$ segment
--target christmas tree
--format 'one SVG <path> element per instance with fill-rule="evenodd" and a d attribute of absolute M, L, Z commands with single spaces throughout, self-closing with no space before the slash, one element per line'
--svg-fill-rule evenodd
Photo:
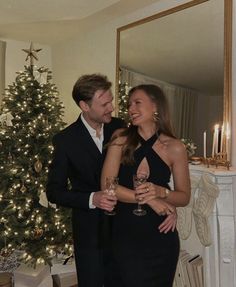
<path fill-rule="evenodd" d="M 17 72 L 15 81 L 6 90 L 2 104 L 0 118 L 0 208 L 1 212 L 0 221 L 0 246 L 1 254 L 10 254 L 16 250 L 21 250 L 24 262 L 34 265 L 45 262 L 50 263 L 50 259 L 58 252 L 64 252 L 68 254 L 72 252 L 71 241 L 70 214 L 67 209 L 58 209 L 47 202 L 45 191 L 48 169 L 53 154 L 52 137 L 66 125 L 62 119 L 64 108 L 59 99 L 59 94 L 56 87 L 52 82 L 52 72 L 47 68 L 34 66 L 33 59 L 37 59 L 37 53 L 42 49 L 34 50 L 32 43 L 29 50 L 24 50 L 27 54 L 26 60 L 30 59 L 30 66 L 25 66 L 24 71 Z"/>
<path fill-rule="evenodd" d="M 118 117 L 122 119 L 126 122 L 128 123 L 129 122 L 128 107 L 128 93 L 129 87 L 127 82 L 122 83 L 120 82 L 119 81 L 119 86 L 118 103 L 119 108 L 118 113 Z"/>

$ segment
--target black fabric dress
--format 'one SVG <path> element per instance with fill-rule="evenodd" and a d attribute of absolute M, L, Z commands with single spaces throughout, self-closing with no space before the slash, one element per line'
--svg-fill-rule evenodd
<path fill-rule="evenodd" d="M 157 215 L 147 204 L 142 207 L 148 212 L 145 216 L 137 216 L 133 214 L 133 210 L 137 208 L 137 204 L 131 204 L 118 202 L 116 209 L 116 215 L 113 219 L 113 246 L 115 262 L 115 266 L 117 277 L 114 283 L 114 287 L 170 287 L 172 286 L 179 254 L 179 239 L 177 231 L 171 231 L 166 234 L 160 233 L 158 227 L 166 217 Z M 154 134 L 149 140 L 140 139 L 141 146 L 134 153 L 135 165 L 121 165 L 119 173 L 119 184 L 127 187 L 133 189 L 133 182 L 132 178 L 142 160 L 146 158 L 149 166 L 150 174 L 148 180 L 153 183 L 167 188 L 171 173 L 169 168 L 165 163 L 152 148 L 153 145 L 157 139 L 158 135 Z"/>

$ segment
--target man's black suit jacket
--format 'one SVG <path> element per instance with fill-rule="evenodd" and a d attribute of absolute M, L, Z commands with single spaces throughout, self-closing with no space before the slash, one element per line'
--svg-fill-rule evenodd
<path fill-rule="evenodd" d="M 89 199 L 91 192 L 95 192 L 100 190 L 100 177 L 105 151 L 101 154 L 85 126 L 79 116 L 78 120 L 63 130 L 55 136 L 53 140 L 54 150 L 53 158 L 49 172 L 47 188 L 47 197 L 50 202 L 59 205 L 72 208 L 72 222 L 74 242 L 79 244 L 80 248 L 99 248 L 102 244 L 103 237 L 101 223 L 104 216 L 104 212 L 98 208 L 92 209 L 89 208 Z M 103 147 L 110 140 L 111 136 L 116 129 L 125 126 L 121 119 L 113 118 L 109 124 L 104 124 L 104 138 Z M 68 191 L 68 178 L 72 188 Z"/>

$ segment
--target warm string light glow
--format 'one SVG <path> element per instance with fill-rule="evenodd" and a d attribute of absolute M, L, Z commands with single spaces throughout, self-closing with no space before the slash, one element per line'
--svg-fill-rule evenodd
<path fill-rule="evenodd" d="M 1 167 L 0 165 L 1 179 L 4 179 L 4 185 L 3 192 L 0 191 L 0 204 L 4 203 L 0 207 L 4 214 L 6 214 L 2 220 L 7 220 L 7 224 L 4 224 L 3 239 L 8 241 L 7 248 L 14 250 L 19 244 L 18 239 L 23 238 L 21 247 L 25 250 L 24 257 L 26 262 L 44 263 L 47 256 L 51 257 L 56 254 L 57 250 L 65 252 L 72 252 L 72 247 L 69 243 L 65 248 L 64 244 L 70 234 L 68 227 L 62 220 L 70 216 L 60 216 L 62 210 L 50 210 L 43 207 L 39 207 L 39 196 L 41 192 L 45 192 L 45 186 L 48 170 L 48 166 L 51 162 L 51 155 L 53 151 L 53 147 L 50 143 L 53 135 L 59 131 L 63 126 L 60 117 L 64 105 L 59 101 L 56 87 L 48 82 L 45 84 L 37 82 L 31 72 L 29 67 L 28 70 L 18 73 L 15 83 L 9 86 L 2 102 L 3 106 L 2 112 L 6 113 L 10 112 L 13 116 L 14 120 L 13 126 L 0 129 L 0 146 L 2 143 L 5 154 L 0 154 Z M 19 222 L 19 226 L 10 221 L 12 217 Z M 35 245 L 28 245 L 29 239 L 30 242 L 35 241 Z M 37 72 L 41 73 L 47 70 L 43 68 Z M 51 78 L 50 73 L 47 73 L 47 80 Z M 38 255 L 41 248 L 43 256 Z M 45 255 L 46 248 L 48 255 Z M 57 213 L 54 218 L 53 214 Z"/>

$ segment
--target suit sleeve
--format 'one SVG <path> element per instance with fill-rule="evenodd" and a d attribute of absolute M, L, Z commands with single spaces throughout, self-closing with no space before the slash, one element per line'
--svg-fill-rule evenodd
<path fill-rule="evenodd" d="M 80 208 L 89 209 L 89 197 L 92 192 L 85 193 L 78 190 L 69 190 L 68 186 L 68 182 L 69 172 L 68 174 L 69 167 L 69 163 L 65 148 L 62 140 L 56 136 L 53 139 L 54 152 L 52 162 L 50 166 L 46 191 L 47 197 L 50 203 L 54 203 L 61 206 L 73 208 Z"/>

